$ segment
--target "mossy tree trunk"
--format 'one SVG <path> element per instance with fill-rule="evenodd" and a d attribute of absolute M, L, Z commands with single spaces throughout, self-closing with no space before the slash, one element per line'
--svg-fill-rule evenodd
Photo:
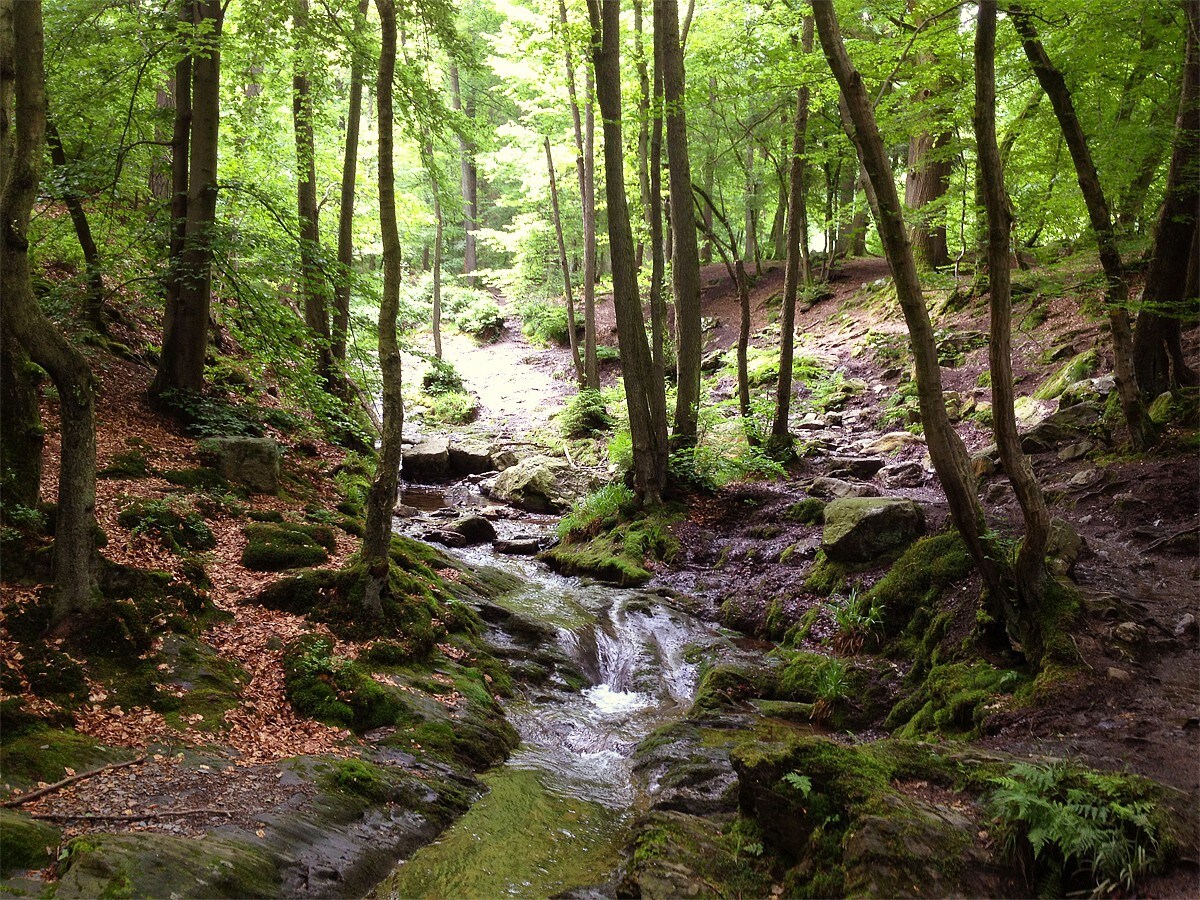
<path fill-rule="evenodd" d="M 1101 264 L 1107 281 L 1106 303 L 1113 347 L 1115 379 L 1122 409 L 1135 450 L 1145 450 L 1156 441 L 1156 430 L 1147 413 L 1139 391 L 1134 370 L 1132 333 L 1128 314 L 1129 288 L 1119 251 L 1107 201 L 1068 87 L 1063 75 L 1049 58 L 1028 12 L 1015 3 L 1009 7 L 1009 15 L 1022 41 L 1022 46 L 1036 77 L 1051 103 L 1072 159 L 1093 232 L 1097 242 Z"/>
<path fill-rule="evenodd" d="M 652 358 L 646 337 L 642 306 L 637 283 L 636 259 L 625 191 L 621 115 L 620 26 L 620 0 L 587 0 L 592 34 L 596 88 L 603 123 L 605 164 L 605 183 L 616 317 L 622 357 L 622 376 L 629 413 L 634 461 L 634 491 L 643 506 L 659 505 L 666 485 L 668 456 L 665 385 L 652 379 Z"/>
<path fill-rule="evenodd" d="M 792 439 L 788 426 L 792 398 L 795 315 L 800 283 L 807 284 L 811 278 L 808 252 L 806 194 L 806 140 L 809 111 L 809 89 L 806 83 L 798 89 L 791 147 L 786 238 L 785 278 L 780 320 L 781 336 L 779 371 L 774 418 L 771 427 L 770 448 L 773 453 L 791 455 Z M 806 55 L 812 52 L 814 27 L 812 17 L 807 15 L 803 21 L 800 50 Z"/>
<path fill-rule="evenodd" d="M 4 162 L 4 179 L 0 194 L 0 291 L 4 298 L 5 345 L 18 342 L 32 361 L 48 372 L 59 392 L 61 409 L 61 458 L 53 561 L 55 616 L 58 621 L 89 608 L 95 595 L 95 482 L 96 478 L 94 408 L 95 380 L 87 360 L 42 313 L 32 290 L 28 230 L 39 181 L 46 125 L 46 103 L 41 0 L 23 0 L 12 5 L 12 66 L 3 66 L 3 79 L 13 81 L 12 89 L 0 89 L 0 94 L 14 106 L 0 111 L 0 129 L 16 133 L 0 135 L 0 145 L 12 153 Z"/>
<path fill-rule="evenodd" d="M 1152 258 L 1146 276 L 1134 340 L 1134 366 L 1143 396 L 1149 399 L 1174 386 L 1197 384 L 1197 375 L 1187 364 L 1181 349 L 1180 316 L 1188 314 L 1190 297 L 1186 293 L 1191 252 L 1197 228 L 1197 211 L 1200 206 L 1200 180 L 1197 169 L 1200 164 L 1200 58 L 1197 35 L 1200 24 L 1200 0 L 1185 0 L 1184 5 L 1188 18 L 1186 57 L 1175 129 L 1174 147 L 1168 171 L 1166 190 L 1155 233 Z"/>
<path fill-rule="evenodd" d="M 935 340 L 906 229 L 890 163 L 877 127 L 872 106 L 860 75 L 846 53 L 833 4 L 820 2 L 813 4 L 813 14 L 823 50 L 840 87 L 856 149 L 870 182 L 874 217 L 894 279 L 897 294 L 907 325 L 915 366 L 920 411 L 930 455 L 946 495 L 952 520 L 959 530 L 990 594 L 997 595 L 1002 587 L 1002 575 L 991 558 L 984 537 L 986 522 L 964 445 L 950 423 L 944 400 Z"/>
<path fill-rule="evenodd" d="M 397 336 L 397 323 L 401 274 L 401 252 L 395 203 L 393 82 L 397 51 L 397 30 L 394 0 L 376 0 L 381 26 L 382 39 L 377 84 L 379 143 L 379 195 L 384 277 L 378 324 L 378 348 L 383 384 L 383 425 L 376 474 L 369 490 L 362 556 L 367 572 L 363 603 L 369 613 L 382 616 L 381 598 L 388 582 L 392 521 L 397 494 L 402 451 L 403 412 L 401 359 Z"/>
<path fill-rule="evenodd" d="M 975 99 L 974 122 L 980 181 L 987 214 L 990 285 L 990 331 L 989 352 L 993 405 L 993 428 L 1005 473 L 1013 487 L 1024 518 L 1025 536 L 1015 565 L 1016 602 L 1003 603 L 1010 631 L 1018 637 L 1028 658 L 1035 659 L 1041 654 L 1042 641 L 1038 629 L 1046 576 L 1045 553 L 1049 537 L 1050 515 L 1028 458 L 1022 452 L 1014 411 L 1014 385 L 1011 361 L 1011 272 L 1009 262 L 1012 219 L 1004 183 L 1004 172 L 996 136 L 995 113 L 995 78 L 996 0 L 981 0 L 977 22 L 975 53 Z"/>

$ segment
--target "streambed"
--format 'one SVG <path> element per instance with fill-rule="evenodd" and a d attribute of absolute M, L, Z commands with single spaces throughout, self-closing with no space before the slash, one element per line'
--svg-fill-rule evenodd
<path fill-rule="evenodd" d="M 650 592 L 626 589 L 556 575 L 535 560 L 498 555 L 486 546 L 455 551 L 467 563 L 497 567 L 518 576 L 525 586 L 498 601 L 515 615 L 547 625 L 554 652 L 567 658 L 586 678 L 582 691 L 556 681 L 526 688 L 508 703 L 506 713 L 523 740 L 508 762 L 483 776 L 489 791 L 438 840 L 402 863 L 376 890 L 375 897 L 546 897 L 579 890 L 609 895 L 632 820 L 643 801 L 630 762 L 635 746 L 655 728 L 684 714 L 694 697 L 701 657 L 727 642 L 718 632 Z"/>

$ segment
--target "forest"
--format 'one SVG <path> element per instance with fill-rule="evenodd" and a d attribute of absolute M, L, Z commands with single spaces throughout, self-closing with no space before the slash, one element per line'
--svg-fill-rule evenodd
<path fill-rule="evenodd" d="M 1188 897 L 1200 895 L 1200 0 L 0 0 L 0 893 L 32 897 Z"/>

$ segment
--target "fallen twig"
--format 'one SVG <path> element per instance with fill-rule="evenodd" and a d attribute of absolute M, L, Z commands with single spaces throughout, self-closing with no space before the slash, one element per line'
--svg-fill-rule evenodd
<path fill-rule="evenodd" d="M 145 762 L 147 757 L 143 755 L 133 760 L 114 763 L 81 773 L 69 776 L 61 780 L 21 795 L 10 798 L 0 803 L 0 807 L 7 808 L 17 807 L 76 782 L 89 778 L 102 773 L 140 764 Z"/>
<path fill-rule="evenodd" d="M 82 821 L 133 821 L 191 815 L 212 814 L 228 816 L 232 815 L 230 811 L 214 808 L 192 808 L 187 809 L 168 811 L 156 811 L 137 814 L 78 814 L 56 813 L 30 813 L 31 818 L 45 820 Z"/>

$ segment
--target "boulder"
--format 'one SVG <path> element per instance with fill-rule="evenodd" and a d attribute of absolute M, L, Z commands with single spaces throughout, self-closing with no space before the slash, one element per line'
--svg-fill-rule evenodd
<path fill-rule="evenodd" d="M 438 543 L 444 546 L 455 548 L 459 548 L 467 546 L 468 542 L 467 538 L 455 531 L 447 529 L 437 529 L 429 531 L 424 534 L 424 539 L 431 542 Z"/>
<path fill-rule="evenodd" d="M 535 537 L 517 537 L 509 540 L 497 540 L 494 545 L 495 551 L 502 554 L 509 555 L 529 556 L 536 555 L 541 549 L 541 541 Z"/>
<path fill-rule="evenodd" d="M 908 431 L 893 431 L 885 434 L 867 443 L 861 448 L 863 452 L 869 455 L 879 455 L 892 453 L 911 445 L 925 443 L 924 437 Z"/>
<path fill-rule="evenodd" d="M 519 458 L 513 450 L 506 448 L 496 448 L 491 453 L 491 469 L 497 471 L 503 471 L 514 466 L 519 462 Z"/>
<path fill-rule="evenodd" d="M 451 524 L 450 529 L 464 538 L 468 545 L 473 545 L 491 542 L 496 538 L 495 528 L 489 520 L 479 515 L 468 515 Z"/>
<path fill-rule="evenodd" d="M 593 471 L 574 467 L 562 459 L 540 455 L 527 458 L 501 472 L 489 488 L 492 497 L 529 511 L 537 512 L 566 511 L 580 498 L 599 486 L 600 481 Z"/>
<path fill-rule="evenodd" d="M 903 549 L 924 533 L 925 520 L 922 508 L 912 500 L 897 498 L 859 498 L 834 500 L 826 506 L 822 548 L 831 560 L 849 563 L 867 562 L 891 552 Z"/>
<path fill-rule="evenodd" d="M 402 475 L 408 483 L 422 483 L 445 479 L 450 473 L 450 460 L 449 439 L 445 437 L 431 437 L 414 446 L 405 448 L 402 463 Z"/>
<path fill-rule="evenodd" d="M 1101 376 L 1082 380 L 1068 386 L 1059 397 L 1059 408 L 1063 409 L 1085 401 L 1102 404 L 1115 389 L 1115 378 L 1111 373 Z"/>
<path fill-rule="evenodd" d="M 1072 574 L 1076 563 L 1086 547 L 1084 540 L 1071 525 L 1061 519 L 1054 518 L 1051 522 L 1046 552 L 1047 569 L 1055 576 L 1068 576 Z"/>
<path fill-rule="evenodd" d="M 716 371 L 721 368 L 724 363 L 725 355 L 725 351 L 719 349 L 706 354 L 701 361 L 701 371 L 708 372 Z"/>
<path fill-rule="evenodd" d="M 883 459 L 875 457 L 830 457 L 827 461 L 830 475 L 837 477 L 867 480 L 873 477 L 884 465 Z"/>
<path fill-rule="evenodd" d="M 457 477 L 480 474 L 493 470 L 491 447 L 485 443 L 468 439 L 452 438 L 449 443 L 448 456 L 450 474 Z"/>
<path fill-rule="evenodd" d="M 923 484 L 928 478 L 928 474 L 923 466 L 919 462 L 913 461 L 899 463 L 884 467 L 879 474 L 881 482 L 888 488 L 917 487 Z"/>
<path fill-rule="evenodd" d="M 1048 452 L 1063 444 L 1076 443 L 1103 428 L 1102 423 L 1103 410 L 1097 405 L 1089 402 L 1082 402 L 1055 412 L 1037 424 L 1029 431 L 1022 436 L 1022 452 L 1029 454 Z"/>
<path fill-rule="evenodd" d="M 1049 400 L 1060 397 L 1068 387 L 1086 378 L 1095 368 L 1097 364 L 1097 354 L 1094 349 L 1090 349 L 1077 355 L 1066 362 L 1041 385 L 1034 393 L 1034 398 L 1040 400 Z"/>
<path fill-rule="evenodd" d="M 826 497 L 835 499 L 861 497 L 879 497 L 879 490 L 872 485 L 863 483 L 853 483 L 836 478 L 828 477 L 819 477 L 814 479 L 807 492 L 818 497 Z"/>
<path fill-rule="evenodd" d="M 235 436 L 208 438 L 200 444 L 203 455 L 211 457 L 213 465 L 221 476 L 227 480 L 244 486 L 257 493 L 277 493 L 279 486 L 281 452 L 278 444 L 272 439 Z"/>

